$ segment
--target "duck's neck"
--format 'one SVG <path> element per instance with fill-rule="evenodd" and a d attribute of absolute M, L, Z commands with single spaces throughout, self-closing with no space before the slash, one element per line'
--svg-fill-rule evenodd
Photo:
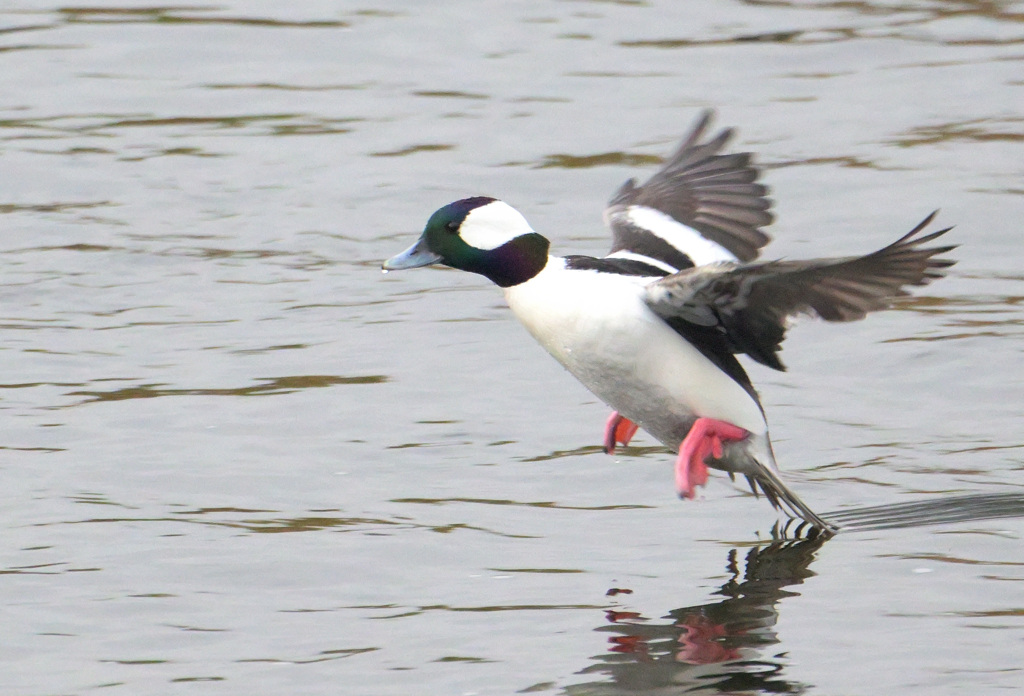
<path fill-rule="evenodd" d="M 475 270 L 488 278 L 503 289 L 526 282 L 541 272 L 548 262 L 549 241 L 538 233 L 529 233 L 515 238 L 499 247 L 489 251 Z"/>

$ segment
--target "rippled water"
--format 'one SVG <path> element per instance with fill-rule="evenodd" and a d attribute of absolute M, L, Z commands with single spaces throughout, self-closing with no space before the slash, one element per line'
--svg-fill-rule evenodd
<path fill-rule="evenodd" d="M 3 331 L 0 586 L 0 692 L 21 695 L 103 693 L 505 694 L 746 693 L 899 694 L 1005 693 L 1024 685 L 1022 517 L 1024 276 L 1020 273 L 1024 146 L 1024 4 L 1006 1 L 800 2 L 701 0 L 694 1 L 396 2 L 233 2 L 209 5 L 3 3 L 0 7 L 0 308 Z M 783 468 L 805 501 L 848 526 L 832 540 L 804 539 L 766 505 L 716 479 L 697 503 L 674 499 L 668 454 L 643 437 L 613 458 L 599 452 L 605 409 L 536 347 L 482 280 L 438 269 L 380 276 L 379 261 L 407 246 L 434 208 L 468 194 L 496 195 L 515 205 L 564 253 L 602 253 L 608 243 L 599 218 L 605 199 L 629 176 L 649 174 L 705 106 L 764 164 L 778 213 L 768 257 L 862 253 L 895 239 L 936 207 L 959 247 L 953 274 L 893 310 L 846 327 L 803 323 L 789 332 L 784 375 L 754 367 Z"/>

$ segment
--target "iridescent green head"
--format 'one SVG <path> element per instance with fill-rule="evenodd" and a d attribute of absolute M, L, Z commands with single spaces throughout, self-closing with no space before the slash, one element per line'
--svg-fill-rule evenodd
<path fill-rule="evenodd" d="M 472 197 L 453 202 L 437 210 L 429 219 L 421 237 L 412 247 L 386 261 L 382 266 L 385 271 L 419 267 L 437 263 L 483 275 L 502 287 L 509 287 L 529 280 L 543 269 L 547 261 L 549 244 L 546 238 L 534 232 L 521 214 L 510 206 L 496 199 L 485 197 Z"/>

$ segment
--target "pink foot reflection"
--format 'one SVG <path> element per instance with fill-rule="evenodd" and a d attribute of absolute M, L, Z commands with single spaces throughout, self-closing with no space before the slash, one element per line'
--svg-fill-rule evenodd
<path fill-rule="evenodd" d="M 741 656 L 737 649 L 728 647 L 722 644 L 721 639 L 730 637 L 725 625 L 717 624 L 701 614 L 690 614 L 682 623 L 681 627 L 683 631 L 679 638 L 680 647 L 676 655 L 676 661 L 694 665 L 714 664 L 737 659 Z"/>

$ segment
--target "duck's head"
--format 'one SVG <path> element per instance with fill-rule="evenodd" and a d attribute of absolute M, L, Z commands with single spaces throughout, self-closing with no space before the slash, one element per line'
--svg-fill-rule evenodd
<path fill-rule="evenodd" d="M 407 250 L 387 260 L 382 266 L 385 271 L 413 268 L 439 263 L 451 267 L 484 275 L 501 287 L 509 287 L 529 280 L 542 270 L 547 262 L 549 243 L 547 239 L 533 231 L 523 216 L 504 202 L 488 197 L 472 197 L 453 202 L 437 210 L 430 218 L 419 240 Z"/>

